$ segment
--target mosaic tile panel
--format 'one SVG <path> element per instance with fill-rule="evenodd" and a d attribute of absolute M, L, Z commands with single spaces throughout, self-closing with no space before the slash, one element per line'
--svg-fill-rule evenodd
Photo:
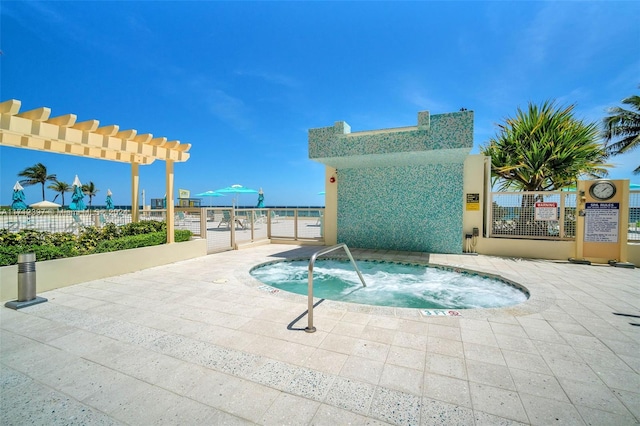
<path fill-rule="evenodd" d="M 372 249 L 403 250 L 448 253 L 461 253 L 463 244 L 462 222 L 463 206 L 463 164 L 473 145 L 473 111 L 465 111 L 431 116 L 428 111 L 418 112 L 418 121 L 416 126 L 351 133 L 349 124 L 337 121 L 334 126 L 309 130 L 309 158 L 338 169 L 338 240 L 351 246 Z"/>
<path fill-rule="evenodd" d="M 338 201 L 338 242 L 345 242 L 348 246 L 373 249 L 404 250 L 445 253 L 461 253 L 463 245 L 462 217 L 463 213 L 463 164 L 441 164 L 435 165 L 354 169 L 339 169 Z"/>
<path fill-rule="evenodd" d="M 309 130 L 309 157 L 334 167 L 330 159 L 367 155 L 371 155 L 404 152 L 420 152 L 449 149 L 471 148 L 473 144 L 473 111 L 451 113 L 435 115 L 425 118 L 424 113 L 419 113 L 418 126 L 395 129 L 350 133 L 350 127 L 345 122 L 338 122 L 333 126 Z"/>

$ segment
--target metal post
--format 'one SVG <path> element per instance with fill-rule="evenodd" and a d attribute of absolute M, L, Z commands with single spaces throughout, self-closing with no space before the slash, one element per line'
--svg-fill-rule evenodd
<path fill-rule="evenodd" d="M 23 254 L 18 254 L 18 302 L 23 302 L 33 300 L 36 296 L 36 271 L 35 264 L 36 258 L 35 253 L 27 253 Z"/>
<path fill-rule="evenodd" d="M 38 297 L 36 295 L 36 257 L 35 253 L 18 254 L 18 275 L 17 279 L 18 283 L 18 300 L 6 302 L 5 306 L 12 309 L 18 309 L 48 301 L 46 298 Z"/>

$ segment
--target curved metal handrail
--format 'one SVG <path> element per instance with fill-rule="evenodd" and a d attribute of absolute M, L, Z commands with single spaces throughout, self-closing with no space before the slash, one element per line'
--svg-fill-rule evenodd
<path fill-rule="evenodd" d="M 313 310 L 314 306 L 313 301 L 313 267 L 318 256 L 331 252 L 343 247 L 346 253 L 354 267 L 363 286 L 366 287 L 366 284 L 362 275 L 350 252 L 350 251 L 345 243 L 341 243 L 336 245 L 322 249 L 313 254 L 310 259 L 308 269 L 308 326 L 304 329 L 308 333 L 312 333 L 316 331 L 316 329 L 313 325 Z"/>

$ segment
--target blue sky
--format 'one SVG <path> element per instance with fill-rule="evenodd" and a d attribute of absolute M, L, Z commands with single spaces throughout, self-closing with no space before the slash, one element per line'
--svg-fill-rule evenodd
<path fill-rule="evenodd" d="M 324 166 L 308 159 L 307 129 L 332 125 L 336 121 L 347 121 L 354 131 L 416 125 L 417 111 L 428 110 L 433 114 L 457 111 L 463 107 L 475 112 L 474 152 L 497 132 L 495 125 L 527 103 L 555 99 L 561 104 L 577 104 L 576 115 L 588 121 L 601 121 L 608 109 L 639 90 L 640 78 L 640 2 L 456 2 L 75 2 L 18 2 L 2 0 L 1 13 L 0 100 L 21 99 L 23 111 L 47 105 L 54 116 L 75 113 L 80 121 L 91 119 L 192 144 L 190 160 L 175 165 L 175 188 L 191 189 L 192 194 L 238 184 L 265 191 L 265 205 L 323 205 Z M 0 204 L 10 204 L 11 191 L 19 171 L 40 161 L 67 184 L 78 174 L 82 183 L 93 181 L 99 191 L 93 203 L 102 205 L 108 188 L 112 190 L 115 204 L 130 204 L 130 166 L 126 164 L 3 147 L 0 151 Z M 164 196 L 165 162 L 140 167 L 140 184 L 148 200 Z M 640 180 L 630 172 L 639 164 L 637 152 L 613 158 L 610 177 Z M 26 187 L 27 203 L 40 201 L 40 186 Z M 242 195 L 240 204 L 255 205 L 254 195 Z M 231 197 L 214 198 L 214 205 L 231 205 Z M 48 189 L 45 197 L 51 201 L 56 194 Z"/>

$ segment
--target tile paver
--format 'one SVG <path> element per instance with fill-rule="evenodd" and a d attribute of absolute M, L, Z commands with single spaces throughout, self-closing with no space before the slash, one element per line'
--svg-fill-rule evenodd
<path fill-rule="evenodd" d="M 306 297 L 279 292 L 267 292 L 247 272 L 255 264 L 292 257 L 309 257 L 318 247 L 267 245 L 239 251 L 226 252 L 42 293 L 50 302 L 17 311 L 0 308 L 0 404 L 3 424 L 72 424 L 95 425 L 146 424 L 373 424 L 473 424 L 477 425 L 638 424 L 640 419 L 640 333 L 632 318 L 612 313 L 640 314 L 640 270 L 481 256 L 373 252 L 351 249 L 356 257 L 429 259 L 433 263 L 499 275 L 528 287 L 532 295 L 527 302 L 510 308 L 461 310 L 461 317 L 428 317 L 416 309 L 386 308 L 325 301 L 314 310 L 315 334 L 304 333 L 306 315 L 295 322 L 306 310 Z"/>

